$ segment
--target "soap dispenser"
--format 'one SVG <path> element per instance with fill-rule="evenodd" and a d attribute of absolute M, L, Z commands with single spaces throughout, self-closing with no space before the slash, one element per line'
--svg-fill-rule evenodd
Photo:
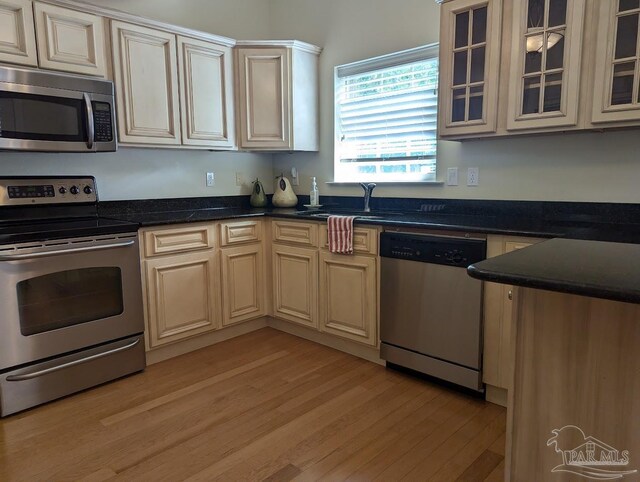
<path fill-rule="evenodd" d="M 312 177 L 312 185 L 310 193 L 310 205 L 313 206 L 318 206 L 319 204 L 319 193 L 316 180 L 316 177 Z"/>

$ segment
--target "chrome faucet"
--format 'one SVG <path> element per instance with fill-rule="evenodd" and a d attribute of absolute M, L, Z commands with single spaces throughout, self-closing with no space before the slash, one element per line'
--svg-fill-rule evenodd
<path fill-rule="evenodd" d="M 370 207 L 369 205 L 373 189 L 376 187 L 376 183 L 360 183 L 361 186 L 364 190 L 364 207 L 363 211 L 366 212 L 370 212 Z"/>

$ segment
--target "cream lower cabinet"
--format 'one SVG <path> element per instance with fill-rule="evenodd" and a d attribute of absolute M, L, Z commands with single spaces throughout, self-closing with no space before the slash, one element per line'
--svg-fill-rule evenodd
<path fill-rule="evenodd" d="M 0 0 L 0 62 L 7 62 L 36 67 L 38 63 L 35 36 L 34 21 L 32 7 L 32 2 L 29 0 Z"/>
<path fill-rule="evenodd" d="M 217 256 L 213 250 L 206 251 L 182 254 L 147 260 L 145 262 L 145 279 L 148 321 L 147 326 L 147 340 L 150 349 L 217 329 L 217 322 L 220 318 L 219 283 Z"/>
<path fill-rule="evenodd" d="M 376 259 L 370 256 L 352 255 L 341 255 L 323 251 L 320 254 L 320 330 L 326 332 L 373 346 L 377 345 L 377 266 Z"/>
<path fill-rule="evenodd" d="M 511 357 L 511 338 L 513 323 L 512 308 L 513 310 L 512 295 L 513 287 L 508 285 L 484 282 L 484 343 L 483 366 L 483 380 L 485 384 L 504 389 L 509 389 L 513 361 Z M 543 240 L 536 238 L 526 238 L 495 235 L 487 237 L 487 258 L 493 257 L 532 245 Z"/>
<path fill-rule="evenodd" d="M 273 306 L 274 316 L 283 319 L 309 327 L 318 328 L 317 308 L 318 304 L 318 249 L 294 247 L 274 244 L 272 248 L 273 294 Z"/>
<path fill-rule="evenodd" d="M 222 326 L 227 326 L 265 315 L 266 311 L 264 251 L 262 244 L 255 244 L 238 247 L 226 248 L 221 249 L 223 308 Z"/>

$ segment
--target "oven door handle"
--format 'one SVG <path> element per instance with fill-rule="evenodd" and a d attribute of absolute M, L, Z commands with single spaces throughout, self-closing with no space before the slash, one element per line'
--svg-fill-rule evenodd
<path fill-rule="evenodd" d="M 140 337 L 133 342 L 127 345 L 96 354 L 80 359 L 45 369 L 29 373 L 8 376 L 5 381 L 14 382 L 30 380 L 36 378 L 58 371 L 82 364 L 121 352 L 128 350 L 136 346 L 140 341 Z"/>
<path fill-rule="evenodd" d="M 135 242 L 135 240 L 129 240 L 127 241 L 108 244 L 82 247 L 77 247 L 66 249 L 62 249 L 29 253 L 6 255 L 0 255 L 0 262 L 4 261 L 6 262 L 32 259 L 52 256 L 79 253 L 119 248 L 132 246 Z"/>
<path fill-rule="evenodd" d="M 92 150 L 94 146 L 95 128 L 94 121 L 93 108 L 90 97 L 86 92 L 83 95 L 87 119 L 87 128 L 88 132 L 87 149 Z"/>

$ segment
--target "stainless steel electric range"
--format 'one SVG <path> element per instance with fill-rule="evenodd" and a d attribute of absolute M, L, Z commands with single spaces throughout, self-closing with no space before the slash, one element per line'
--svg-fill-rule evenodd
<path fill-rule="evenodd" d="M 19 178 L 0 178 L 0 417 L 145 369 L 141 280 L 136 223 L 98 217 L 96 185 L 93 177 Z"/>

